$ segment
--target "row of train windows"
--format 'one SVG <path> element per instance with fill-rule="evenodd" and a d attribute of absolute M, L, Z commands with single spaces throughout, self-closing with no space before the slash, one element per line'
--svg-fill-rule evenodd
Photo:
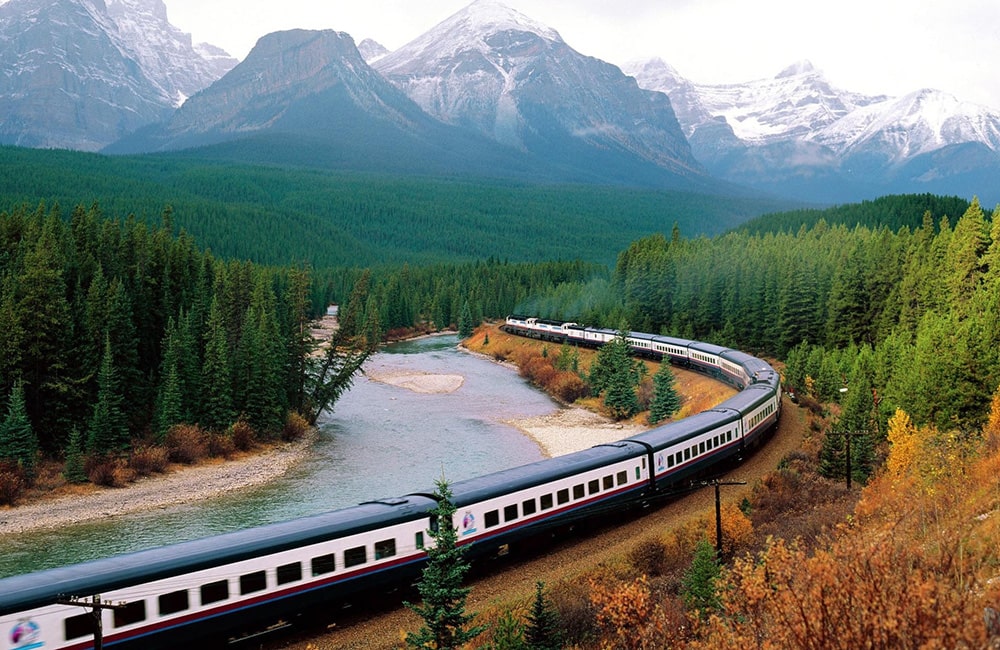
<path fill-rule="evenodd" d="M 556 505 L 564 505 L 571 501 L 569 488 L 559 490 L 554 494 L 546 494 L 539 496 L 537 504 L 534 498 L 523 501 L 520 505 L 515 503 L 505 506 L 502 510 L 504 523 L 517 520 L 521 516 L 527 517 L 534 514 L 540 510 L 544 511 L 552 508 Z M 600 479 L 594 479 L 585 484 L 578 484 L 572 487 L 572 500 L 581 499 L 588 495 L 598 494 L 602 490 L 609 490 L 614 488 L 616 484 L 620 486 L 628 483 L 628 472 L 621 471 L 614 475 L 608 475 Z M 484 516 L 484 526 L 489 529 L 500 524 L 501 509 L 487 511 Z M 637 481 L 641 476 L 641 469 L 637 466 L 635 470 Z"/>
<path fill-rule="evenodd" d="M 670 354 L 674 356 L 686 356 L 684 350 L 665 346 L 660 345 L 655 347 L 657 351 Z"/>
<path fill-rule="evenodd" d="M 769 404 L 758 413 L 753 416 L 752 415 L 749 425 L 751 429 L 758 424 L 774 412 L 774 408 L 773 404 Z"/>
<path fill-rule="evenodd" d="M 693 352 L 692 351 L 691 356 L 693 358 L 712 365 L 719 365 L 715 358 L 707 355 Z"/>
<path fill-rule="evenodd" d="M 733 441 L 735 435 L 733 430 L 729 430 L 705 441 L 698 443 L 698 445 L 686 448 L 673 454 L 667 455 L 667 467 L 673 467 L 679 465 L 695 456 L 695 457 L 720 446 Z"/>
<path fill-rule="evenodd" d="M 113 626 L 118 628 L 143 622 L 147 619 L 146 601 L 138 600 L 113 609 Z M 190 590 L 183 589 L 161 595 L 157 598 L 159 617 L 180 613 L 190 609 Z M 65 640 L 70 640 L 86 636 L 92 636 L 94 632 L 93 616 L 89 613 L 68 617 L 64 622 Z M 224 601 L 230 598 L 230 580 L 223 579 L 201 585 L 198 589 L 202 606 Z M 239 596 L 265 591 L 268 585 L 265 570 L 261 570 L 239 576 Z M 276 567 L 276 586 L 289 584 L 303 580 L 303 562 L 294 562 Z M 311 558 L 309 568 L 313 577 L 332 573 L 337 569 L 336 553 L 330 553 Z M 368 551 L 365 545 L 344 550 L 342 554 L 342 565 L 345 569 L 365 564 L 368 560 Z M 396 539 L 387 539 L 375 543 L 373 547 L 375 561 L 396 555 Z M 416 548 L 424 548 L 424 532 L 416 532 Z"/>

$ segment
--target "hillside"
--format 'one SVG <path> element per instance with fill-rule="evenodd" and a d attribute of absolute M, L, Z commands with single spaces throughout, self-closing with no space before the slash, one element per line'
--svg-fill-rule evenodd
<path fill-rule="evenodd" d="M 519 261 L 578 259 L 611 265 L 617 252 L 639 237 L 670 230 L 675 222 L 685 236 L 716 235 L 754 216 L 791 206 L 785 202 L 615 187 L 500 182 L 469 177 L 437 179 L 379 173 L 325 172 L 291 167 L 238 165 L 199 157 L 196 153 L 126 157 L 0 147 L 0 211 L 19 204 L 59 203 L 66 214 L 78 203 L 98 203 L 106 217 L 122 219 L 131 214 L 155 225 L 166 205 L 173 206 L 173 221 L 216 254 L 274 265 L 305 261 L 318 267 L 382 265 L 387 262 L 419 264 L 492 258 Z"/>

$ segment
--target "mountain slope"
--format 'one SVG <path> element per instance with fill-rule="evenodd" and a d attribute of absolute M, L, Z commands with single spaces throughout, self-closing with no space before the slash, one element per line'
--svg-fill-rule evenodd
<path fill-rule="evenodd" d="M 809 62 L 799 62 L 771 78 L 739 84 L 711 85 L 691 83 L 660 59 L 625 65 L 641 86 L 669 94 L 695 155 L 712 172 L 733 182 L 803 199 L 838 202 L 867 198 L 888 192 L 933 192 L 979 194 L 984 200 L 990 191 L 1000 195 L 990 180 L 1000 168 L 1000 112 L 963 102 L 936 90 L 921 90 L 899 98 L 861 95 L 834 87 Z"/>
<path fill-rule="evenodd" d="M 703 181 L 707 175 L 692 155 L 665 94 L 643 90 L 615 66 L 580 54 L 568 46 L 557 32 L 493 0 L 477 0 L 410 43 L 376 61 L 373 66 L 431 115 L 449 124 L 471 128 L 500 143 L 525 151 L 558 165 L 571 166 L 617 175 L 617 180 L 656 182 Z"/>
<path fill-rule="evenodd" d="M 200 54 L 190 44 L 190 37 L 169 26 L 162 0 L 95 0 L 10 0 L 0 6 L 0 68 L 6 73 L 0 77 L 0 143 L 34 147 L 55 147 L 94 151 L 142 126 L 165 119 L 183 96 L 210 83 L 231 61 L 223 52 L 203 47 Z M 205 51 L 211 52 L 211 60 L 205 58 Z"/>
<path fill-rule="evenodd" d="M 134 153 L 198 148 L 189 155 L 317 167 L 423 173 L 489 173 L 529 177 L 548 173 L 529 157 L 499 146 L 473 133 L 435 121 L 364 62 L 350 35 L 332 31 L 291 30 L 263 36 L 244 61 L 212 86 L 190 98 L 168 121 L 135 133 L 105 149 L 110 153 Z"/>

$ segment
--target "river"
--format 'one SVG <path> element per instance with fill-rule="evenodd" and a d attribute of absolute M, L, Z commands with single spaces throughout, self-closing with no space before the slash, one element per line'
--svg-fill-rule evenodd
<path fill-rule="evenodd" d="M 542 459 L 542 454 L 536 443 L 502 421 L 551 413 L 558 407 L 548 396 L 532 388 L 512 370 L 456 348 L 457 336 L 436 336 L 395 344 L 374 356 L 366 367 L 374 372 L 404 372 L 461 375 L 465 380 L 455 392 L 439 394 L 418 393 L 360 376 L 351 388 L 319 422 L 319 434 L 310 457 L 277 481 L 203 502 L 113 518 L 59 529 L 5 536 L 0 559 L 0 577 L 168 544 L 323 512 L 379 497 L 396 496 L 419 490 L 431 490 L 439 477 L 454 481 Z"/>

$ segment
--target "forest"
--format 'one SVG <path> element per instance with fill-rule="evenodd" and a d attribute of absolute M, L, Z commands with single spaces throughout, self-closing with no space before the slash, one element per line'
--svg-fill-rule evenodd
<path fill-rule="evenodd" d="M 268 265 L 307 264 L 314 268 L 367 267 L 473 262 L 490 258 L 520 262 L 579 260 L 611 265 L 617 252 L 634 240 L 678 224 L 685 236 L 716 235 L 758 215 L 792 207 L 788 202 L 761 197 L 704 195 L 609 186 L 534 184 L 479 178 L 416 178 L 384 174 L 319 171 L 292 167 L 239 165 L 197 157 L 197 152 L 121 157 L 71 152 L 0 147 L 0 209 L 25 204 L 33 208 L 41 201 L 66 207 L 99 203 L 107 217 L 122 220 L 130 215 L 156 229 L 164 206 L 172 205 L 174 224 L 222 259 L 240 259 Z"/>

